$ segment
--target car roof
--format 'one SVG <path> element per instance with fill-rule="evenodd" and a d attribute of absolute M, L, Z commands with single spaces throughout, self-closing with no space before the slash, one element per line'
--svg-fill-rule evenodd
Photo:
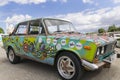
<path fill-rule="evenodd" d="M 69 22 L 69 21 L 56 18 L 34 18 L 36 19 L 31 19 L 20 22 L 18 24 L 27 22 L 37 20 L 50 19 L 56 20 L 60 20 L 64 21 Z"/>

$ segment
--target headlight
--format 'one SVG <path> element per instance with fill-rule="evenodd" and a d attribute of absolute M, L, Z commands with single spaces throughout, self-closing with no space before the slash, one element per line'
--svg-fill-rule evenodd
<path fill-rule="evenodd" d="M 104 52 L 104 47 L 102 47 L 101 50 L 101 54 L 105 53 Z"/>
<path fill-rule="evenodd" d="M 97 57 L 100 53 L 100 49 L 98 47 L 97 52 Z"/>

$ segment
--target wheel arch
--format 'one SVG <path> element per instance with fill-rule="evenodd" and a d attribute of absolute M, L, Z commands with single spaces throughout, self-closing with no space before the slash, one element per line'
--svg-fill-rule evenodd
<path fill-rule="evenodd" d="M 81 57 L 80 56 L 77 52 L 69 50 L 59 50 L 56 54 L 55 56 L 54 65 L 55 66 L 57 59 L 58 55 L 62 54 L 62 52 L 68 52 L 74 55 L 76 55 L 74 56 L 78 59 L 81 64 L 82 62 L 81 61 Z"/>
<path fill-rule="evenodd" d="M 14 46 L 9 45 L 7 48 L 7 55 L 9 51 L 9 50 L 14 48 L 12 47 Z"/>

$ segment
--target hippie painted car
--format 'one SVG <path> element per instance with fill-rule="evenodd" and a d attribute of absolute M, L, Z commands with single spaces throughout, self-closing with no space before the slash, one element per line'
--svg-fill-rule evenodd
<path fill-rule="evenodd" d="M 8 36 L 3 36 L 4 49 L 6 50 L 6 53 L 9 60 L 12 64 L 15 64 L 21 61 L 21 57 L 30 59 L 35 60 L 39 62 L 46 63 L 46 64 L 55 65 L 55 68 L 56 66 L 58 72 L 62 79 L 69 80 L 79 80 L 82 74 L 84 69 L 91 70 L 95 70 L 100 68 L 107 64 L 111 64 L 112 60 L 115 59 L 115 54 L 114 47 L 115 49 L 116 40 L 112 39 L 112 38 L 104 36 L 99 37 L 97 36 L 89 36 L 78 33 L 70 22 L 64 20 L 48 18 L 39 18 L 41 19 L 37 19 L 25 21 L 18 24 L 16 26 L 13 32 Z"/>

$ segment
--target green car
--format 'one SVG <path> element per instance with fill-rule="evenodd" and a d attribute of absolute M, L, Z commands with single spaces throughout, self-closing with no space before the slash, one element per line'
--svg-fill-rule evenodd
<path fill-rule="evenodd" d="M 114 49 L 117 41 L 109 37 L 104 36 L 98 37 L 100 36 L 90 36 L 84 35 L 76 31 L 76 30 L 72 23 L 68 21 L 58 19 L 46 18 L 40 18 L 38 19 L 30 20 L 22 22 L 16 25 L 16 26 L 13 32 L 9 35 L 3 36 L 3 40 L 4 48 L 6 51 L 7 56 L 9 60 L 12 64 L 15 64 L 20 62 L 21 58 L 26 58 L 30 59 L 47 64 L 55 66 L 58 72 L 62 79 L 69 80 L 80 80 L 80 78 L 82 75 L 84 70 L 96 70 L 108 64 L 111 64 L 112 62 L 116 57 L 116 55 Z"/>

